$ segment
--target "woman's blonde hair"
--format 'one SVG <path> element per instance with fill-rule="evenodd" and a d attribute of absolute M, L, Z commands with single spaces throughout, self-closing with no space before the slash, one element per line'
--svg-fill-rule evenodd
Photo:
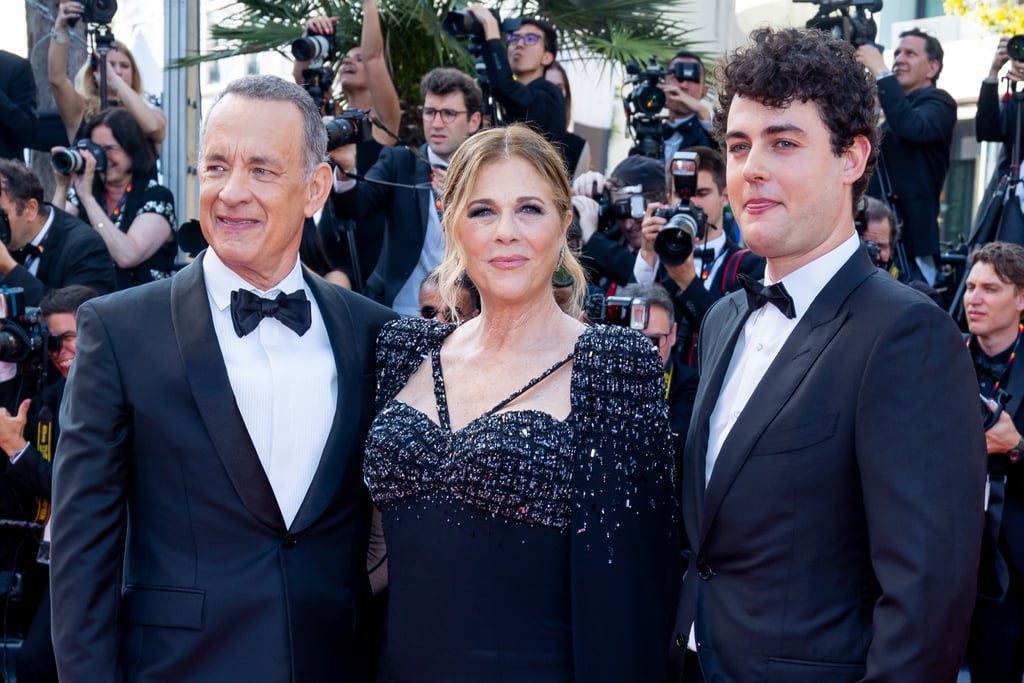
<path fill-rule="evenodd" d="M 466 255 L 457 227 L 459 220 L 464 218 L 475 186 L 475 181 L 484 167 L 498 161 L 518 158 L 528 162 L 541 177 L 550 184 L 553 200 L 560 220 L 572 210 L 571 189 L 562 155 L 540 135 L 524 125 L 514 124 L 507 127 L 485 130 L 469 137 L 453 154 L 447 173 L 447 180 L 443 198 L 445 235 L 445 248 L 444 257 L 438 269 L 440 294 L 444 302 L 454 311 L 461 277 L 465 274 Z M 568 247 L 565 228 L 562 230 L 561 268 L 571 278 L 570 295 L 562 306 L 565 312 L 575 317 L 581 312 L 587 289 L 586 276 L 581 264 Z"/>
<path fill-rule="evenodd" d="M 83 121 L 87 120 L 101 111 L 101 94 L 99 90 L 99 86 L 93 76 L 98 66 L 98 61 L 95 65 L 92 59 L 87 59 L 76 75 L 75 82 L 75 89 L 85 97 L 87 103 Z M 110 48 L 116 50 L 126 56 L 132 66 L 132 76 L 130 86 L 140 96 L 144 95 L 139 70 L 133 55 L 126 45 L 120 41 L 114 40 Z"/>

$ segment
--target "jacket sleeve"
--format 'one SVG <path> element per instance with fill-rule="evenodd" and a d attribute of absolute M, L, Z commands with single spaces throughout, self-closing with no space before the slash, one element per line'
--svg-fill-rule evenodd
<path fill-rule="evenodd" d="M 998 83 L 983 81 L 979 92 L 975 122 L 976 139 L 980 142 L 1000 142 L 1004 141 L 1002 121 L 1000 111 L 998 93 Z"/>
<path fill-rule="evenodd" d="M 0 90 L 0 127 L 4 128 L 8 138 L 28 145 L 28 140 L 36 127 L 36 87 L 30 63 L 26 60 L 17 57 L 17 63 L 9 62 L 11 74 L 7 87 Z"/>
<path fill-rule="evenodd" d="M 885 114 L 887 125 L 891 133 L 895 134 L 901 142 L 919 145 L 944 142 L 949 145 L 956 121 L 956 103 L 945 91 L 929 88 L 912 98 L 905 94 L 894 76 L 889 76 L 878 80 L 878 89 L 879 101 Z"/>
<path fill-rule="evenodd" d="M 600 232 L 595 232 L 583 247 L 584 266 L 595 271 L 622 286 L 634 281 L 633 273 L 636 257 L 631 250 Z"/>
<path fill-rule="evenodd" d="M 331 196 L 336 217 L 344 219 L 362 219 L 374 213 L 390 211 L 390 205 L 393 198 L 393 189 L 388 183 L 398 182 L 398 172 L 399 154 L 410 154 L 405 149 L 385 148 L 381 153 L 378 159 L 367 172 L 364 179 L 358 180 L 353 188 L 344 192 L 332 191 Z"/>

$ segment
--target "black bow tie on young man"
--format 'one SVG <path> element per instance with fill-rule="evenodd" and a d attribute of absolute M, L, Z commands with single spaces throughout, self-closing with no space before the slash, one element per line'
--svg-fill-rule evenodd
<path fill-rule="evenodd" d="M 247 290 L 234 290 L 231 294 L 231 316 L 235 332 L 240 338 L 255 330 L 261 320 L 266 317 L 274 317 L 301 337 L 311 326 L 311 305 L 303 290 L 298 290 L 289 294 L 281 293 L 274 299 L 267 299 Z"/>
<path fill-rule="evenodd" d="M 12 257 L 18 263 L 24 265 L 29 257 L 36 258 L 40 257 L 42 250 L 39 246 L 32 244 L 28 244 L 18 249 L 12 250 L 10 253 Z"/>
<path fill-rule="evenodd" d="M 767 303 L 775 305 L 789 320 L 796 317 L 795 305 L 792 298 L 786 290 L 782 282 L 777 283 L 767 286 L 742 273 L 737 276 L 740 283 L 746 291 L 748 302 L 752 310 L 759 309 Z"/>

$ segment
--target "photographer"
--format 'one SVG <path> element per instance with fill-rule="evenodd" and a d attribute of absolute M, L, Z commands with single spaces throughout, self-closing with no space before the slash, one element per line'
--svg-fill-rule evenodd
<path fill-rule="evenodd" d="M 985 432 L 989 461 L 989 494 L 979 579 L 979 597 L 975 608 L 967 654 L 972 681 L 991 683 L 1019 683 L 1024 675 L 1024 535 L 1024 475 L 1020 463 L 1024 440 L 1024 365 L 1016 358 L 1024 328 L 1024 246 L 997 241 L 988 243 L 973 253 L 963 301 L 970 334 L 968 345 L 977 375 L 979 390 L 993 416 L 998 416 Z M 1009 402 L 999 411 L 999 396 L 1003 392 L 1009 395 Z"/>
<path fill-rule="evenodd" d="M 665 123 L 664 162 L 668 163 L 676 152 L 695 146 L 716 147 L 710 135 L 712 123 L 712 112 L 710 106 L 702 99 L 707 95 L 706 72 L 702 59 L 695 53 L 685 50 L 679 50 L 669 64 L 668 73 L 660 87 L 665 94 L 665 101 L 668 112 Z M 678 79 L 675 64 L 696 64 L 699 71 L 699 80 Z"/>
<path fill-rule="evenodd" d="M 520 27 L 506 36 L 507 47 L 502 44 L 498 21 L 490 11 L 481 4 L 469 4 L 466 9 L 484 26 L 483 58 L 494 99 L 502 106 L 504 113 L 500 123 L 524 122 L 535 128 L 564 152 L 563 140 L 566 130 L 566 105 L 560 89 L 544 77 L 545 68 L 555 60 L 557 52 L 557 36 L 555 30 L 545 22 L 527 17 L 520 18 Z"/>
<path fill-rule="evenodd" d="M 755 279 L 763 278 L 765 263 L 763 258 L 736 244 L 723 230 L 724 211 L 729 201 L 726 188 L 725 161 L 719 153 L 705 146 L 687 149 L 698 154 L 696 189 L 689 203 L 703 211 L 705 218 L 704 234 L 693 238 L 694 249 L 687 259 L 678 265 L 663 265 L 655 250 L 655 241 L 667 220 L 653 214 L 662 204 L 649 205 L 641 226 L 642 242 L 635 266 L 637 282 L 658 282 L 667 290 L 675 305 L 680 328 L 677 350 L 680 359 L 691 365 L 696 365 L 695 345 L 701 322 L 711 305 L 728 293 L 741 288 L 737 278 L 741 273 Z"/>
<path fill-rule="evenodd" d="M 1001 178 L 1009 172 L 1011 163 L 1015 161 L 1011 157 L 1016 135 L 1024 131 L 1018 131 L 1017 124 L 1020 103 L 1011 95 L 1020 89 L 1019 83 L 1024 80 L 1024 61 L 1012 60 L 1007 52 L 1008 36 L 1001 36 L 988 75 L 982 82 L 978 98 L 975 125 L 976 138 L 980 142 L 1001 142 L 998 165 L 986 190 L 984 197 L 991 197 L 997 188 Z M 1003 76 L 1009 83 L 1010 91 L 1001 106 L 999 94 L 999 73 L 1007 63 L 1011 64 Z"/>
<path fill-rule="evenodd" d="M 153 180 L 156 158 L 139 125 L 126 109 L 112 107 L 89 120 L 84 129 L 85 144 L 76 148 L 75 167 L 66 175 L 58 168 L 54 205 L 78 216 L 93 226 L 104 242 L 115 264 L 115 288 L 119 290 L 170 276 L 176 255 L 174 202 L 170 190 Z M 55 147 L 56 159 L 66 159 L 64 147 Z"/>
<path fill-rule="evenodd" d="M 869 195 L 895 203 L 903 234 L 903 242 L 912 271 L 918 271 L 929 284 L 934 283 L 940 249 L 938 223 L 940 194 L 949 167 L 953 132 L 956 121 L 956 103 L 950 95 L 935 85 L 943 66 L 943 51 L 938 39 L 917 29 L 901 32 L 891 71 L 887 68 L 877 45 L 863 44 L 856 51 L 857 60 L 877 79 L 878 99 L 885 116 L 879 166 L 871 181 L 868 191 Z"/>

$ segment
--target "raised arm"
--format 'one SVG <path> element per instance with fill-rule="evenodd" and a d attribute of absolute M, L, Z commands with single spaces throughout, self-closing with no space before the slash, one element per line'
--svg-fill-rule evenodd
<path fill-rule="evenodd" d="M 361 39 L 361 51 L 374 113 L 391 132 L 398 134 L 401 121 L 401 107 L 397 91 L 392 80 L 384 50 L 384 44 L 377 0 L 363 0 L 363 21 Z M 396 144 L 396 139 L 378 127 L 373 128 L 374 139 L 382 145 L 388 146 Z"/>

